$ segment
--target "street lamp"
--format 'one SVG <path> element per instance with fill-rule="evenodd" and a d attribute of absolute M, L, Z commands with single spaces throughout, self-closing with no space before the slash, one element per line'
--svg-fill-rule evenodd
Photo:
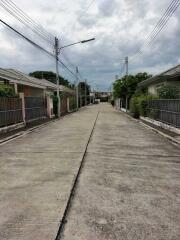
<path fill-rule="evenodd" d="M 84 43 L 95 40 L 95 38 L 91 38 L 91 39 L 84 40 L 77 42 L 73 43 L 60 47 L 60 50 L 67 47 L 81 43 Z"/>
<path fill-rule="evenodd" d="M 57 113 L 59 118 L 60 116 L 60 104 L 59 89 L 59 76 L 58 65 L 60 50 L 67 47 L 77 44 L 82 43 L 84 43 L 95 40 L 95 38 L 91 38 L 91 39 L 84 40 L 70 44 L 60 47 L 59 46 L 59 42 L 58 38 L 55 37 L 55 46 L 54 44 L 55 51 L 56 67 L 56 74 L 57 90 L 58 106 L 57 105 L 58 109 Z M 76 97 L 78 97 L 78 86 L 77 84 L 76 93 Z M 79 108 L 78 99 L 77 100 L 77 109 Z"/>

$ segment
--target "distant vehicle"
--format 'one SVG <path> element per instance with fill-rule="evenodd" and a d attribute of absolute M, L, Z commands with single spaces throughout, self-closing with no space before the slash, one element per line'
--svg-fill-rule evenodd
<path fill-rule="evenodd" d="M 100 103 L 100 99 L 95 99 L 94 102 L 94 104 L 99 104 Z"/>

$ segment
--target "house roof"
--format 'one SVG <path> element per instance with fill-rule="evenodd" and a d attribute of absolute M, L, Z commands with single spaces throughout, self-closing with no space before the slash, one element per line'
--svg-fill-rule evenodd
<path fill-rule="evenodd" d="M 40 79 L 32 77 L 17 70 L 11 69 L 6 69 L 0 68 L 0 79 L 4 79 L 9 81 L 12 83 L 18 83 L 24 85 L 33 87 L 43 89 L 47 89 L 56 90 L 57 86 L 53 83 L 45 79 Z M 74 91 L 71 89 L 62 85 L 60 85 L 60 91 L 62 91 L 70 94 L 74 94 Z"/>
<path fill-rule="evenodd" d="M 142 81 L 142 82 L 137 85 L 139 86 L 146 86 L 150 85 L 154 83 L 162 82 L 168 79 L 168 80 L 172 80 L 176 77 L 180 76 L 180 64 L 178 64 L 178 65 L 161 73 L 156 75 L 152 77 L 147 79 L 148 80 Z"/>

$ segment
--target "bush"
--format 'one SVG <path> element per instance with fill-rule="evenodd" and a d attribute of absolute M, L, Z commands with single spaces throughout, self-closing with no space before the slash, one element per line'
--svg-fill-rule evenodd
<path fill-rule="evenodd" d="M 179 88 L 176 86 L 166 85 L 164 85 L 158 88 L 158 94 L 160 99 L 178 99 L 180 96 L 180 88 Z"/>
<path fill-rule="evenodd" d="M 0 97 L 16 97 L 15 91 L 14 91 L 13 87 L 12 87 L 8 85 L 0 85 Z"/>
<path fill-rule="evenodd" d="M 57 115 L 58 101 L 58 97 L 54 95 L 53 97 L 52 95 L 53 103 L 53 110 L 55 115 Z"/>
<path fill-rule="evenodd" d="M 114 100 L 111 100 L 111 104 L 114 108 L 115 101 L 114 103 Z"/>
<path fill-rule="evenodd" d="M 131 98 L 130 103 L 130 111 L 133 117 L 135 118 L 139 118 L 141 116 L 145 116 L 143 117 L 147 116 L 146 109 L 147 105 L 147 101 L 150 100 L 157 99 L 157 97 L 156 96 L 148 95 L 141 95 L 139 96 L 133 96 L 135 97 Z"/>
<path fill-rule="evenodd" d="M 71 111 L 76 109 L 77 108 L 77 104 L 76 99 L 74 96 L 70 96 L 69 99 L 69 106 Z"/>

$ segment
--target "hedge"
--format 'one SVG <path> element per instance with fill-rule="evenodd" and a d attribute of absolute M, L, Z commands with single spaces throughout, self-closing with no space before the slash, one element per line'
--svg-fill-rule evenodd
<path fill-rule="evenodd" d="M 158 97 L 150 95 L 141 95 L 139 96 L 133 96 L 135 97 L 131 98 L 130 103 L 130 111 L 131 115 L 135 118 L 139 118 L 141 116 L 145 116 L 143 117 L 147 116 L 146 112 L 147 102 L 149 100 L 158 99 Z"/>

